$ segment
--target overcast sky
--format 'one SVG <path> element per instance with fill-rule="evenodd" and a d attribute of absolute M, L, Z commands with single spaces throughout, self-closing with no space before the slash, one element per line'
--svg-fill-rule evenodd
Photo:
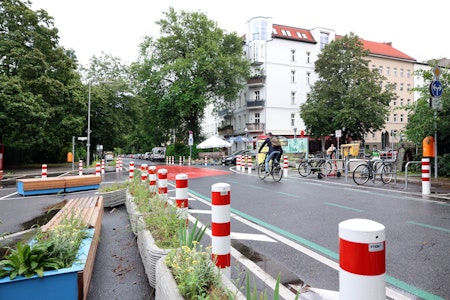
<path fill-rule="evenodd" d="M 173 7 L 177 10 L 199 11 L 204 13 L 220 27 L 230 32 L 234 31 L 241 35 L 245 34 L 247 21 L 253 17 L 259 16 L 272 17 L 273 23 L 307 29 L 318 27 L 333 29 L 339 36 L 352 32 L 364 39 L 377 42 L 392 42 L 394 47 L 419 61 L 435 58 L 450 58 L 450 47 L 449 22 L 446 18 L 450 9 L 450 0 L 435 0 L 429 3 L 406 0 L 381 0 L 369 2 L 360 0 L 325 0 L 305 1 L 295 0 L 275 1 L 231 0 L 225 1 L 205 0 L 32 0 L 32 10 L 44 9 L 52 16 L 59 31 L 60 43 L 63 47 L 74 49 L 81 64 L 86 65 L 92 56 L 99 56 L 103 52 L 120 58 L 126 62 L 134 61 L 137 56 L 139 44 L 144 36 L 148 35 L 158 37 L 159 27 L 154 22 L 164 17 L 162 13 Z"/>

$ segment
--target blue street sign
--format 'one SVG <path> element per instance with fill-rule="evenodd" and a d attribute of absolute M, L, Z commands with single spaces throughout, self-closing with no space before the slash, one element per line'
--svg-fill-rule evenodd
<path fill-rule="evenodd" d="M 435 80 L 431 82 L 430 87 L 430 93 L 432 97 L 441 97 L 443 91 L 443 87 L 440 81 L 436 80 Z"/>

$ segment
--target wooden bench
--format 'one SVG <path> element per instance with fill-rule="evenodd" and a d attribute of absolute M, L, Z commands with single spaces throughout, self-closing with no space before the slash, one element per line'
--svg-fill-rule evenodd
<path fill-rule="evenodd" d="M 66 218 L 78 217 L 82 219 L 83 223 L 90 228 L 94 228 L 94 233 L 91 245 L 90 245 L 84 269 L 78 272 L 78 299 L 87 299 L 88 292 L 91 279 L 97 250 L 100 237 L 103 214 L 103 196 L 91 196 L 93 197 L 77 198 L 68 200 L 67 202 L 49 222 L 40 228 L 44 231 L 50 230 L 50 228 L 59 224 Z"/>
<path fill-rule="evenodd" d="M 17 192 L 21 195 L 25 196 L 30 195 L 52 194 L 56 193 L 80 191 L 85 190 L 98 189 L 102 180 L 101 176 L 93 175 L 83 175 L 79 176 L 52 177 L 42 178 L 38 178 L 18 179 L 16 182 Z"/>

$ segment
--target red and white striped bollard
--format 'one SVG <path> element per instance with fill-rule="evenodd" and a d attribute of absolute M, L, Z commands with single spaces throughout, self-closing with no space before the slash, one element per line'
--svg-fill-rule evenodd
<path fill-rule="evenodd" d="M 156 170 L 156 166 L 149 166 L 148 169 L 149 185 L 149 189 L 153 196 L 154 195 L 155 195 L 157 191 L 157 179 Z"/>
<path fill-rule="evenodd" d="M 101 174 L 105 174 L 105 159 L 102 159 L 101 162 Z"/>
<path fill-rule="evenodd" d="M 430 195 L 431 191 L 431 183 L 430 179 L 431 175 L 431 171 L 430 158 L 428 157 L 423 157 L 421 161 L 422 161 L 422 194 L 425 195 Z"/>
<path fill-rule="evenodd" d="M 167 169 L 161 169 L 159 170 L 158 171 L 158 193 L 163 199 L 167 200 L 168 198 L 168 190 L 167 173 Z"/>
<path fill-rule="evenodd" d="M 176 201 L 176 205 L 179 219 L 183 219 L 186 220 L 186 225 L 188 222 L 188 175 L 186 174 L 177 174 L 176 177 L 176 193 L 175 197 Z"/>
<path fill-rule="evenodd" d="M 130 161 L 129 166 L 129 181 L 131 182 L 133 180 L 134 176 L 134 167 L 135 169 L 134 161 Z"/>
<path fill-rule="evenodd" d="M 81 160 L 79 160 L 79 175 L 80 177 L 83 173 L 83 161 Z"/>
<path fill-rule="evenodd" d="M 42 164 L 41 174 L 41 178 L 47 178 L 47 166 L 46 164 Z"/>
<path fill-rule="evenodd" d="M 284 177 L 288 177 L 288 156 L 284 156 L 283 159 L 283 175 Z"/>
<path fill-rule="evenodd" d="M 101 176 L 101 169 L 100 162 L 97 162 L 96 165 L 96 176 Z"/>

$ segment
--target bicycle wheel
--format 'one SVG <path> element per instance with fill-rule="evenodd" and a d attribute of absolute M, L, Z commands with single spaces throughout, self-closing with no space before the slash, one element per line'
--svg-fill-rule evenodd
<path fill-rule="evenodd" d="M 283 168 L 279 165 L 281 164 L 277 164 L 273 166 L 272 167 L 272 174 L 273 180 L 277 182 L 281 181 L 281 180 L 283 176 Z"/>
<path fill-rule="evenodd" d="M 311 170 L 307 162 L 301 162 L 299 165 L 298 169 L 299 175 L 303 177 L 307 177 L 310 174 Z"/>
<path fill-rule="evenodd" d="M 360 164 L 356 166 L 353 172 L 353 178 L 354 182 L 358 185 L 362 185 L 366 183 L 369 179 L 369 169 L 367 165 L 368 164 Z"/>
<path fill-rule="evenodd" d="M 260 179 L 264 180 L 266 175 L 265 174 L 265 163 L 263 162 L 258 165 L 258 175 Z"/>
<path fill-rule="evenodd" d="M 323 173 L 327 175 L 327 176 L 331 174 L 333 170 L 333 167 L 330 161 L 326 161 L 322 166 L 324 168 L 324 172 Z"/>
<path fill-rule="evenodd" d="M 392 179 L 393 175 L 393 169 L 392 164 L 384 164 L 383 162 L 380 173 L 381 173 L 380 178 L 381 176 L 381 181 L 385 184 L 390 183 Z"/>

